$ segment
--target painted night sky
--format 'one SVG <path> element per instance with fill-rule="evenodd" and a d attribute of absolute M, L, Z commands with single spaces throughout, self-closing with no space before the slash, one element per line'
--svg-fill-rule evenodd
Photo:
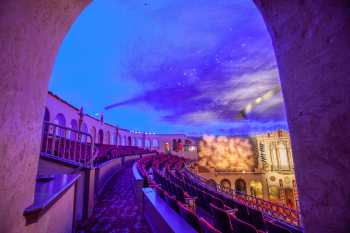
<path fill-rule="evenodd" d="M 172 133 L 185 133 L 191 135 L 211 134 L 224 135 L 249 134 L 282 128 L 287 128 L 281 92 L 252 110 L 245 119 L 238 120 L 235 116 L 249 103 L 279 84 L 277 68 L 271 41 L 261 16 L 252 1 L 204 0 L 193 1 L 183 0 L 151 0 L 147 1 L 131 0 L 94 0 L 78 19 L 68 33 L 59 52 L 55 65 L 49 89 L 77 107 L 83 106 L 85 111 L 94 115 L 104 112 L 105 120 L 124 128 L 149 132 Z M 116 107 L 107 110 L 103 108 L 114 103 Z"/>

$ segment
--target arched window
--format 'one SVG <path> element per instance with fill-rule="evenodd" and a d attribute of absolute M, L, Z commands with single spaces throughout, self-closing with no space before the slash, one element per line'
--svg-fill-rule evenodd
<path fill-rule="evenodd" d="M 44 122 L 50 122 L 50 113 L 48 109 L 49 108 L 45 108 L 44 118 Z M 43 129 L 44 131 L 44 133 L 45 135 L 49 133 L 48 130 L 49 132 L 49 125 L 45 124 Z"/>
<path fill-rule="evenodd" d="M 92 136 L 94 143 L 96 143 L 96 128 L 94 127 L 92 127 L 90 133 Z"/>
<path fill-rule="evenodd" d="M 175 139 L 173 139 L 172 145 L 172 149 L 173 151 L 177 151 L 177 140 Z"/>
<path fill-rule="evenodd" d="M 288 156 L 287 151 L 287 149 L 284 143 L 280 143 L 278 146 L 279 156 L 279 161 L 280 169 L 285 170 L 289 170 L 290 168 Z"/>
<path fill-rule="evenodd" d="M 107 131 L 106 134 L 106 144 L 111 144 L 111 135 L 109 131 Z"/>
<path fill-rule="evenodd" d="M 159 141 L 157 139 L 153 139 L 152 142 L 152 147 L 154 148 L 158 148 L 159 146 Z"/>
<path fill-rule="evenodd" d="M 87 123 L 82 123 L 81 130 L 82 132 L 87 133 L 88 133 L 88 128 L 86 124 Z M 87 140 L 87 136 L 83 135 L 82 138 L 82 142 L 86 142 Z"/>
<path fill-rule="evenodd" d="M 181 139 L 178 139 L 177 142 L 177 152 L 182 152 L 183 150 L 183 144 Z"/>
<path fill-rule="evenodd" d="M 222 188 L 227 189 L 231 189 L 231 183 L 228 179 L 225 179 L 221 180 L 220 184 Z"/>
<path fill-rule="evenodd" d="M 280 199 L 280 191 L 279 187 L 274 185 L 275 186 L 270 186 L 269 189 L 269 200 L 274 201 L 279 201 Z"/>
<path fill-rule="evenodd" d="M 57 114 L 55 118 L 54 123 L 60 126 L 61 126 L 65 127 L 66 125 L 66 120 L 63 114 L 62 113 L 58 113 L 60 114 Z M 65 130 L 63 129 L 58 129 L 57 127 L 56 134 L 57 135 L 63 137 L 65 137 Z"/>
<path fill-rule="evenodd" d="M 49 108 L 45 108 L 44 119 L 44 121 L 49 122 L 50 122 L 50 113 L 48 109 Z"/>
<path fill-rule="evenodd" d="M 99 144 L 103 144 L 104 140 L 103 142 L 104 137 L 104 133 L 102 129 L 101 128 L 98 132 L 98 142 Z"/>
<path fill-rule="evenodd" d="M 150 148 L 151 146 L 150 140 L 148 139 L 146 139 L 145 142 L 145 146 L 146 148 Z"/>
<path fill-rule="evenodd" d="M 235 190 L 240 193 L 246 193 L 247 189 L 246 191 L 246 182 L 242 179 L 237 179 L 235 183 Z"/>
<path fill-rule="evenodd" d="M 277 170 L 278 168 L 278 160 L 276 152 L 276 148 L 275 148 L 274 144 L 271 143 L 270 145 L 270 149 L 272 170 Z"/>
<path fill-rule="evenodd" d="M 263 196 L 262 183 L 259 181 L 252 180 L 250 183 L 250 192 L 252 196 L 257 196 L 255 197 L 263 198 Z"/>
<path fill-rule="evenodd" d="M 137 140 L 137 145 L 138 147 L 142 147 L 142 139 L 140 138 L 135 139 Z"/>
<path fill-rule="evenodd" d="M 132 146 L 132 141 L 131 136 L 128 136 L 128 146 Z"/>
<path fill-rule="evenodd" d="M 76 130 L 78 130 L 78 125 L 77 120 L 73 119 L 71 121 L 71 129 Z M 77 133 L 72 131 L 70 135 L 70 139 L 72 140 L 76 140 L 77 138 Z"/>
<path fill-rule="evenodd" d="M 81 130 L 82 132 L 87 133 L 88 133 L 88 127 L 86 123 L 82 123 Z"/>
<path fill-rule="evenodd" d="M 118 145 L 123 145 L 123 137 L 124 136 L 120 135 L 117 137 L 119 138 L 118 141 Z"/>
<path fill-rule="evenodd" d="M 117 138 L 115 134 L 112 134 L 112 145 L 117 145 L 117 141 L 116 140 Z"/>
<path fill-rule="evenodd" d="M 294 193 L 292 188 L 286 188 L 284 189 L 285 197 L 286 205 L 290 208 L 291 208 L 295 209 L 296 205 L 295 207 L 295 200 Z"/>

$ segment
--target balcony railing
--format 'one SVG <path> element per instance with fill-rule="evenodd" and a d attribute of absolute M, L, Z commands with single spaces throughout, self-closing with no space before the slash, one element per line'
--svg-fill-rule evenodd
<path fill-rule="evenodd" d="M 92 167 L 95 156 L 94 143 L 92 136 L 90 134 L 52 123 L 48 122 L 44 122 L 43 127 L 41 146 L 41 155 L 52 157 L 56 157 L 64 161 L 70 162 L 82 167 Z"/>
<path fill-rule="evenodd" d="M 214 184 L 207 179 L 199 175 L 194 173 L 189 167 L 190 163 L 185 166 L 186 172 L 190 177 L 206 187 L 213 190 L 221 193 L 228 197 L 232 198 L 236 201 L 252 208 L 261 211 L 265 215 L 297 229 L 302 231 L 302 227 L 300 219 L 300 213 L 298 210 L 289 208 L 280 204 L 276 203 L 243 193 L 233 189 L 221 186 L 220 184 Z"/>

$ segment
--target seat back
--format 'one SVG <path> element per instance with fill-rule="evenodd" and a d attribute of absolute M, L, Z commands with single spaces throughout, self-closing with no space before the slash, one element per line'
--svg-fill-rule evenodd
<path fill-rule="evenodd" d="M 171 196 L 167 193 L 165 191 L 164 195 L 165 199 L 169 206 L 177 212 L 179 212 L 179 208 L 176 200 L 173 196 Z"/>
<path fill-rule="evenodd" d="M 262 213 L 260 211 L 247 207 L 247 209 L 250 221 L 248 222 L 253 225 L 258 229 L 264 231 L 266 231 L 266 228 L 264 219 Z"/>
<path fill-rule="evenodd" d="M 266 221 L 266 227 L 269 233 L 290 233 L 292 232 L 287 229 L 270 221 Z"/>
<path fill-rule="evenodd" d="M 220 208 L 224 209 L 224 202 L 220 199 L 212 195 L 211 196 L 211 203 L 212 203 L 216 206 Z"/>
<path fill-rule="evenodd" d="M 200 218 L 199 220 L 202 232 L 203 233 L 221 233 L 221 231 L 217 230 L 214 226 L 207 222 L 204 218 Z"/>
<path fill-rule="evenodd" d="M 180 186 L 175 185 L 175 191 L 176 199 L 181 202 L 184 203 L 185 203 L 185 198 L 183 190 L 179 187 Z"/>
<path fill-rule="evenodd" d="M 230 218 L 233 230 L 234 233 L 257 233 L 257 229 L 252 225 L 246 222 L 241 220 L 234 215 L 235 214 L 230 214 Z"/>
<path fill-rule="evenodd" d="M 227 212 L 223 209 L 219 208 L 212 204 L 210 204 L 211 212 L 213 217 L 214 223 L 214 227 L 224 233 L 231 233 L 232 231 L 232 227 L 231 225 L 229 216 Z"/>
<path fill-rule="evenodd" d="M 182 217 L 198 232 L 201 232 L 201 229 L 198 217 L 197 216 L 193 211 L 183 205 L 182 203 L 178 202 L 179 210 Z"/>
<path fill-rule="evenodd" d="M 158 195 L 163 199 L 165 199 L 165 197 L 164 192 L 165 192 L 161 187 L 157 186 L 155 186 L 155 190 Z"/>

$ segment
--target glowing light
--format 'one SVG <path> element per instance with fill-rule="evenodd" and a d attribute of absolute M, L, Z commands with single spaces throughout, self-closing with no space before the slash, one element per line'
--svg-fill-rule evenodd
<path fill-rule="evenodd" d="M 215 168 L 216 170 L 239 171 L 253 171 L 256 166 L 256 157 L 254 154 L 252 146 L 248 139 L 236 137 L 230 138 L 222 136 L 217 137 L 209 135 L 204 135 L 202 140 L 199 145 L 200 149 L 199 152 L 199 165 L 206 167 Z"/>

